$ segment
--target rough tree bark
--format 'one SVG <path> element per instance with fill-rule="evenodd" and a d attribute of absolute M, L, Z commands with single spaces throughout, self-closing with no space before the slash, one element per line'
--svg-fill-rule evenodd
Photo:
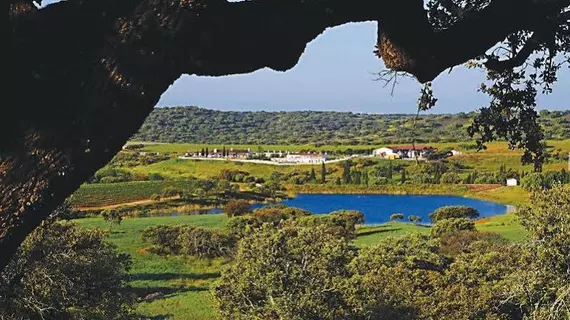
<path fill-rule="evenodd" d="M 182 74 L 217 76 L 250 72 L 267 67 L 281 71 L 294 67 L 308 43 L 328 28 L 351 22 L 378 21 L 379 29 L 378 54 L 392 70 L 409 72 L 423 82 L 431 80 L 444 70 L 478 56 L 513 32 L 537 28 L 551 13 L 560 13 L 570 0 L 495 0 L 483 10 L 467 16 L 446 30 L 433 30 L 423 8 L 423 0 L 260 0 L 232 3 L 220 0 L 69 0 L 38 10 L 27 0 L 3 0 L 1 6 L 2 41 L 8 49 L 2 62 L 9 84 L 2 95 L 6 100 L 0 124 L 0 273 L 24 238 L 87 179 L 108 162 L 142 123 L 167 87 Z"/>

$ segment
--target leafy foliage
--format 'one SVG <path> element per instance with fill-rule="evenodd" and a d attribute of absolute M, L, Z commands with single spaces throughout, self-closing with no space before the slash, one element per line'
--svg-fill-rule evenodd
<path fill-rule="evenodd" d="M 213 230 L 199 227 L 189 226 L 176 226 L 160 225 L 146 228 L 141 236 L 143 241 L 152 245 L 151 250 L 156 253 L 161 254 L 167 254 L 184 255 L 213 258 L 214 257 L 220 257 L 232 255 L 235 247 L 235 239 L 233 236 L 218 230 Z"/>
<path fill-rule="evenodd" d="M 25 241 L 0 278 L 0 308 L 2 316 L 11 319 L 127 319 L 131 313 L 134 301 L 127 288 L 125 282 L 131 263 L 129 255 L 117 253 L 116 248 L 104 241 L 105 234 L 97 230 L 84 230 L 73 224 L 47 223 L 32 233 Z"/>
<path fill-rule="evenodd" d="M 429 214 L 430 219 L 434 224 L 442 220 L 454 218 L 466 218 L 471 219 L 479 217 L 479 212 L 475 209 L 469 207 L 463 206 L 446 206 L 438 209 L 432 213 Z"/>
<path fill-rule="evenodd" d="M 319 112 L 313 111 L 291 112 L 241 112 L 209 110 L 195 107 L 178 107 L 174 108 L 155 108 L 133 139 L 147 141 L 188 143 L 282 145 L 293 144 L 336 145 L 361 145 L 401 143 L 421 142 L 448 142 L 473 141 L 466 129 L 478 115 L 475 113 L 464 113 L 441 115 L 421 115 L 415 125 L 415 134 L 410 130 L 414 124 L 415 115 L 382 115 L 341 112 Z M 570 138 L 570 111 L 546 111 L 538 119 L 547 139 L 561 139 Z"/>
<path fill-rule="evenodd" d="M 229 202 L 225 205 L 223 210 L 225 214 L 229 217 L 240 216 L 242 216 L 251 212 L 251 205 L 246 201 L 242 200 L 238 200 L 236 201 L 231 201 Z"/>
<path fill-rule="evenodd" d="M 475 231 L 475 226 L 473 221 L 469 219 L 465 218 L 450 218 L 437 221 L 437 222 L 431 229 L 430 233 L 433 238 L 447 237 L 463 231 Z"/>

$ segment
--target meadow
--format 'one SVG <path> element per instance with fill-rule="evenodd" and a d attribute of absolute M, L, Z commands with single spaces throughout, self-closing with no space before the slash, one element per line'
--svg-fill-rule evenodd
<path fill-rule="evenodd" d="M 219 229 L 224 228 L 228 218 L 223 215 L 193 215 L 189 216 L 127 218 L 118 226 L 114 225 L 108 237 L 109 242 L 115 244 L 120 251 L 130 254 L 133 260 L 130 283 L 140 300 L 137 306 L 137 312 L 151 319 L 162 319 L 181 320 L 185 319 L 206 320 L 215 319 L 215 310 L 209 290 L 213 282 L 219 277 L 221 269 L 231 261 L 224 258 L 211 259 L 190 257 L 162 256 L 150 253 L 145 249 L 146 245 L 141 239 L 141 232 L 149 226 L 186 224 L 201 227 Z M 358 247 L 372 245 L 389 237 L 396 237 L 411 233 L 429 233 L 429 227 L 404 223 L 389 223 L 375 226 L 363 226 L 358 228 L 354 244 Z M 525 233 L 514 215 L 509 214 L 480 221 L 476 225 L 479 230 L 499 233 L 507 239 L 518 241 L 525 239 Z M 99 217 L 73 220 L 86 228 L 98 228 L 109 230 L 109 225 Z"/>

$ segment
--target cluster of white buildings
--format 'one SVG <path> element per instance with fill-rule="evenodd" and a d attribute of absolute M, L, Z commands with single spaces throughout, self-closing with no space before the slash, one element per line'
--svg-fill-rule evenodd
<path fill-rule="evenodd" d="M 427 155 L 438 150 L 435 148 L 430 146 L 420 145 L 412 146 L 414 145 L 405 145 L 403 146 L 385 147 L 373 150 L 373 156 L 385 159 L 392 159 L 390 160 L 399 159 L 425 159 Z M 451 150 L 449 155 L 454 156 L 462 154 L 459 150 Z"/>
<path fill-rule="evenodd" d="M 328 157 L 327 153 L 318 153 L 289 153 L 283 157 L 271 158 L 272 161 L 280 163 L 306 164 L 320 164 L 326 162 Z"/>
<path fill-rule="evenodd" d="M 373 150 L 373 156 L 386 159 L 416 159 L 414 158 L 423 159 L 426 157 L 428 153 L 433 152 L 435 148 L 428 146 L 419 145 L 415 146 L 409 145 L 410 146 L 405 146 L 385 147 Z"/>
<path fill-rule="evenodd" d="M 241 159 L 243 160 L 260 158 L 269 159 L 273 162 L 285 164 L 319 164 L 325 162 L 328 157 L 327 153 L 308 152 L 306 153 L 295 153 L 287 151 L 266 151 L 254 153 L 249 149 L 235 149 L 233 148 L 220 150 L 216 148 L 211 150 L 205 149 L 204 150 L 192 153 L 188 152 L 181 158 L 196 158 L 219 159 L 227 159 L 232 160 Z"/>

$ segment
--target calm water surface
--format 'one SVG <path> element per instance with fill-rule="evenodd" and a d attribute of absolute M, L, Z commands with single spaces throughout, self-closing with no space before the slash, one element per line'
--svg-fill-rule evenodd
<path fill-rule="evenodd" d="M 503 214 L 513 208 L 497 203 L 455 196 L 427 195 L 369 195 L 347 194 L 298 194 L 296 198 L 283 201 L 282 203 L 289 206 L 301 208 L 316 214 L 325 214 L 337 210 L 345 209 L 361 211 L 364 215 L 366 224 L 374 224 L 388 222 L 392 214 L 397 213 L 401 213 L 406 216 L 413 215 L 420 216 L 425 224 L 429 221 L 428 214 L 443 206 L 460 205 L 472 207 L 479 211 L 481 217 L 485 217 Z M 264 205 L 257 205 L 254 208 L 260 207 Z"/>

